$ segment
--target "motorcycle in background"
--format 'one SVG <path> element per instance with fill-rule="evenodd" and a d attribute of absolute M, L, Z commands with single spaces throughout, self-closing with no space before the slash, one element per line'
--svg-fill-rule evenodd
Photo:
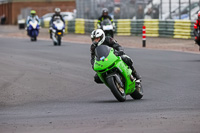
<path fill-rule="evenodd" d="M 40 27 L 38 21 L 34 19 L 33 19 L 29 21 L 29 24 L 27 28 L 28 36 L 30 36 L 32 42 L 33 41 L 37 41 L 37 35 L 38 37 Z"/>
<path fill-rule="evenodd" d="M 199 52 L 200 50 L 200 29 L 199 28 L 195 30 L 194 31 L 195 41 L 196 43 L 199 47 Z"/>
<path fill-rule="evenodd" d="M 114 27 L 112 23 L 109 19 L 104 19 L 101 23 L 101 27 L 100 27 L 104 32 L 106 37 L 107 36 L 111 36 L 113 39 L 114 35 Z"/>
<path fill-rule="evenodd" d="M 61 39 L 63 35 L 63 34 L 65 31 L 65 24 L 59 19 L 58 19 L 53 22 L 53 26 L 51 30 L 52 30 L 51 35 L 52 33 L 52 39 L 55 46 L 57 45 L 60 46 L 61 44 Z"/>

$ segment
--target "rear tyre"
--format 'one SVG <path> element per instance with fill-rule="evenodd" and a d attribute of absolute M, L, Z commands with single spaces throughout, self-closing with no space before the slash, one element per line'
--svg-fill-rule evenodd
<path fill-rule="evenodd" d="M 126 99 L 126 95 L 123 88 L 122 88 L 115 78 L 116 77 L 112 77 L 112 76 L 108 78 L 107 77 L 107 82 L 109 87 L 111 90 L 111 91 L 115 97 L 119 102 L 124 102 Z"/>
<path fill-rule="evenodd" d="M 143 96 L 143 89 L 141 83 L 138 85 L 136 85 L 136 87 L 135 91 L 131 94 L 130 95 L 133 99 L 138 100 L 142 98 Z"/>

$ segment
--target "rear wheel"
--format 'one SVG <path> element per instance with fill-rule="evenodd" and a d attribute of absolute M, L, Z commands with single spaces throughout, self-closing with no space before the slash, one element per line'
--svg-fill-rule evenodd
<path fill-rule="evenodd" d="M 107 78 L 107 82 L 109 87 L 111 90 L 111 91 L 115 97 L 119 102 L 124 102 L 126 99 L 126 95 L 123 87 L 121 87 L 120 83 L 117 83 L 119 82 L 115 79 L 116 78 L 112 76 L 112 77 Z"/>
<path fill-rule="evenodd" d="M 137 85 L 136 86 L 136 90 L 131 94 L 130 95 L 133 99 L 138 100 L 142 98 L 143 96 L 143 89 L 141 83 Z"/>

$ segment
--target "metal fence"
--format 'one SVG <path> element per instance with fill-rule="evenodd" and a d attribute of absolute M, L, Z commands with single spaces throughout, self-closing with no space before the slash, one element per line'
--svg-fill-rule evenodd
<path fill-rule="evenodd" d="M 162 20 L 171 19 L 175 20 L 178 19 L 195 20 L 197 17 L 197 13 L 200 9 L 200 0 L 76 0 L 77 18 L 92 19 L 96 19 L 101 16 L 102 10 L 103 8 L 107 8 L 109 10 L 109 14 L 112 18 L 117 19 L 158 19 Z"/>

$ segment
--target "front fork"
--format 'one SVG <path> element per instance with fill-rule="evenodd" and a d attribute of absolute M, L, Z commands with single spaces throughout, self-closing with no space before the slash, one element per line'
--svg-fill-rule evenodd
<path fill-rule="evenodd" d="M 58 43 L 58 41 L 56 37 L 56 33 L 54 32 L 52 32 L 52 38 L 55 43 Z"/>

